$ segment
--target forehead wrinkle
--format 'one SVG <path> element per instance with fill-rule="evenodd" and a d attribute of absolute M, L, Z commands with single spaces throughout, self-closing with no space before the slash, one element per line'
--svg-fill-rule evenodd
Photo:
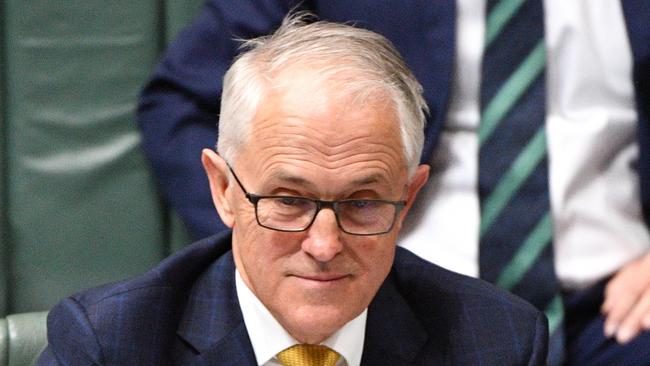
<path fill-rule="evenodd" d="M 300 140 L 301 143 L 312 140 L 326 146 L 334 148 L 340 147 L 345 148 L 345 145 L 354 144 L 365 139 L 378 139 L 376 131 L 381 130 L 384 123 L 377 126 L 373 126 L 372 131 L 364 126 L 355 129 L 354 134 L 344 133 L 338 132 L 335 125 L 338 123 L 345 123 L 349 128 L 351 121 L 343 121 L 333 122 L 330 118 L 330 122 L 325 122 L 319 121 L 314 118 L 310 118 L 295 116 L 284 116 L 277 118 L 269 118 L 260 121 L 256 121 L 253 135 L 262 140 L 273 140 L 291 141 Z M 303 129 L 304 133 L 299 134 L 294 131 L 297 129 Z M 396 127 L 393 132 L 399 136 L 400 132 Z M 396 139 L 399 143 L 401 148 L 401 138 Z M 388 147 L 394 144 L 387 144 Z"/>
<path fill-rule="evenodd" d="M 287 156 L 272 158 L 266 158 L 259 160 L 259 180 L 269 182 L 275 178 L 287 183 L 293 183 L 316 192 L 322 191 L 318 186 L 326 187 L 325 192 L 329 192 L 334 186 L 331 181 L 341 177 L 341 167 L 352 173 L 348 175 L 357 175 L 357 171 L 365 174 L 343 184 L 342 188 L 347 189 L 375 183 L 383 183 L 389 186 L 392 193 L 394 183 L 400 180 L 399 172 L 393 171 L 389 165 L 382 161 L 374 159 L 373 161 L 363 160 L 355 162 L 344 162 L 336 161 L 336 165 L 324 165 L 307 158 L 303 155 Z M 293 167 L 303 170 L 318 172 L 318 180 L 314 181 L 309 173 L 305 175 L 295 173 Z M 356 164 L 363 164 L 363 170 L 356 168 Z"/>
<path fill-rule="evenodd" d="M 254 155 L 261 166 L 271 164 L 276 161 L 289 160 L 312 162 L 318 162 L 323 168 L 334 169 L 361 162 L 375 161 L 384 166 L 386 170 L 390 170 L 390 166 L 406 168 L 405 158 L 399 148 L 386 143 L 373 141 L 371 142 L 360 139 L 353 139 L 348 146 L 326 147 L 320 144 L 301 142 L 291 138 L 287 139 L 280 136 L 262 138 L 256 144 L 262 153 Z"/>
<path fill-rule="evenodd" d="M 281 168 L 278 170 L 270 174 L 269 178 L 305 187 L 313 191 L 316 191 L 316 186 L 309 180 L 303 177 L 295 175 Z M 365 176 L 355 179 L 345 185 L 352 187 L 365 186 L 383 182 L 387 180 L 383 175 L 376 173 L 371 173 Z"/>
<path fill-rule="evenodd" d="M 337 141 L 333 138 L 316 133 L 312 135 L 308 136 L 291 132 L 277 131 L 277 133 L 258 136 L 255 143 L 260 145 L 264 150 L 282 152 L 284 149 L 286 153 L 291 154 L 290 150 L 297 150 L 291 155 L 304 154 L 313 154 L 320 158 L 327 160 L 342 160 L 341 155 L 349 155 L 351 159 L 355 155 L 364 154 L 376 154 L 384 156 L 390 160 L 400 164 L 399 160 L 404 159 L 402 146 L 400 141 L 381 140 L 372 136 L 348 136 L 341 142 Z"/>
<path fill-rule="evenodd" d="M 277 146 L 264 149 L 266 154 L 261 154 L 257 157 L 260 166 L 266 169 L 271 166 L 288 162 L 304 162 L 328 170 L 340 169 L 354 164 L 375 162 L 372 164 L 389 172 L 391 171 L 391 166 L 406 167 L 401 156 L 397 157 L 389 152 L 381 151 L 376 151 L 370 152 L 360 147 L 356 151 L 351 154 L 349 150 L 334 154 L 326 154 L 314 149 L 306 148 L 303 146 Z"/>
<path fill-rule="evenodd" d="M 275 180 L 305 187 L 311 190 L 316 190 L 316 186 L 312 182 L 305 178 L 294 174 L 283 168 L 276 169 L 269 176 L 269 180 Z M 355 179 L 347 184 L 350 186 L 357 186 L 368 185 L 386 180 L 381 174 L 375 173 L 368 174 L 370 175 Z"/>

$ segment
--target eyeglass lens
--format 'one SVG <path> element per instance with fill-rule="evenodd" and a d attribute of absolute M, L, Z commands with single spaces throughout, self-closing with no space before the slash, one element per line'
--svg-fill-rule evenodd
<path fill-rule="evenodd" d="M 394 204 L 380 201 L 366 200 L 349 200 L 335 203 L 334 207 L 341 230 L 354 234 L 366 234 L 381 233 L 390 230 L 395 217 L 396 208 Z M 298 231 L 306 229 L 315 218 L 318 208 L 317 202 L 308 199 L 297 197 L 269 197 L 260 199 L 257 203 L 257 218 L 261 225 L 277 230 Z"/>

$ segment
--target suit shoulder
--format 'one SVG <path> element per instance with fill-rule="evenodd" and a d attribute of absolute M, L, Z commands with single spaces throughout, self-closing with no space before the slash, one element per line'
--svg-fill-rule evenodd
<path fill-rule="evenodd" d="M 393 272 L 399 285 L 405 292 L 421 296 L 419 301 L 437 301 L 443 295 L 448 298 L 472 302 L 478 301 L 484 304 L 498 304 L 518 309 L 536 315 L 538 310 L 522 299 L 485 281 L 448 270 L 425 260 L 405 249 L 398 247 Z"/>
<path fill-rule="evenodd" d="M 86 290 L 65 299 L 53 307 L 48 317 L 48 340 L 50 344 L 49 353 L 66 360 L 91 360 L 99 364 L 128 364 L 123 361 L 137 356 L 138 362 L 129 364 L 165 364 L 165 358 L 173 343 L 175 333 L 185 304 L 195 282 L 214 262 L 230 261 L 230 235 L 218 235 L 193 244 L 166 259 L 153 269 L 140 276 Z M 132 344 L 147 345 L 147 351 L 133 352 Z"/>
<path fill-rule="evenodd" d="M 54 307 L 51 316 L 56 316 L 56 310 L 63 305 L 73 305 L 74 310 L 85 315 L 95 329 L 109 329 L 117 316 L 122 320 L 137 319 L 141 324 L 149 320 L 154 321 L 162 320 L 158 316 L 166 316 L 171 319 L 175 311 L 182 305 L 198 276 L 209 268 L 211 264 L 230 251 L 230 237 L 227 233 L 213 236 L 192 244 L 164 260 L 158 265 L 144 274 L 118 282 L 103 285 L 83 291 L 69 297 Z M 164 314 L 155 314 L 149 310 L 154 307 Z"/>
<path fill-rule="evenodd" d="M 525 301 L 485 281 L 452 272 L 420 258 L 405 249 L 399 248 L 391 275 L 397 288 L 432 338 L 446 335 L 450 354 L 455 355 L 454 364 L 475 364 L 477 355 L 483 360 L 494 360 L 495 364 L 507 364 L 503 360 L 514 360 L 513 364 L 544 364 L 548 337 L 547 321 L 545 315 Z M 466 350 L 476 350 L 470 354 Z"/>

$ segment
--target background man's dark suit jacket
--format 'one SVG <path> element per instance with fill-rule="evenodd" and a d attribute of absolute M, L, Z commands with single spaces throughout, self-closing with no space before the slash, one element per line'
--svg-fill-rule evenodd
<path fill-rule="evenodd" d="M 431 110 L 426 131 L 426 141 L 422 157 L 423 162 L 429 162 L 446 116 L 454 67 L 456 13 L 454 0 L 321 0 L 243 0 L 233 1 L 209 0 L 196 22 L 183 32 L 167 51 L 143 94 L 138 114 L 138 121 L 143 131 L 143 145 L 161 185 L 164 196 L 180 214 L 194 238 L 203 238 L 225 228 L 214 213 L 206 177 L 198 157 L 202 148 L 214 146 L 221 91 L 221 77 L 238 51 L 238 43 L 233 38 L 249 38 L 269 33 L 277 27 L 288 11 L 299 3 L 304 8 L 312 10 L 324 20 L 350 22 L 384 35 L 394 43 L 424 88 L 424 95 Z M 640 148 L 639 168 L 642 205 L 646 220 L 650 227 L 650 25 L 650 2 L 646 0 L 621 0 L 634 59 L 634 81 L 639 119 L 638 139 Z"/>
<path fill-rule="evenodd" d="M 87 291 L 64 300 L 51 310 L 48 320 L 49 345 L 39 360 L 39 365 L 231 365 L 244 366 L 256 363 L 236 295 L 233 263 L 229 231 L 194 244 L 166 260 L 153 270 L 137 278 Z M 369 307 L 362 365 L 529 365 L 542 365 L 546 356 L 547 334 L 545 317 L 527 303 L 482 281 L 459 275 L 426 262 L 405 250 L 398 247 L 393 269 Z"/>

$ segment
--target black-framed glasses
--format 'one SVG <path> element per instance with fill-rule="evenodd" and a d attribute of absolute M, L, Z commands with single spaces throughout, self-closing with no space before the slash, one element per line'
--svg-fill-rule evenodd
<path fill-rule="evenodd" d="M 297 196 L 263 195 L 257 195 L 248 192 L 230 166 L 228 166 L 233 176 L 247 198 L 255 207 L 256 220 L 260 226 L 273 230 L 285 232 L 298 232 L 307 230 L 313 223 L 319 211 L 324 208 L 331 208 L 334 212 L 338 226 L 343 232 L 353 235 L 360 235 L 364 236 L 386 234 L 392 230 L 397 217 L 405 205 L 407 201 L 397 201 L 366 199 L 353 199 L 333 201 L 320 200 Z"/>

